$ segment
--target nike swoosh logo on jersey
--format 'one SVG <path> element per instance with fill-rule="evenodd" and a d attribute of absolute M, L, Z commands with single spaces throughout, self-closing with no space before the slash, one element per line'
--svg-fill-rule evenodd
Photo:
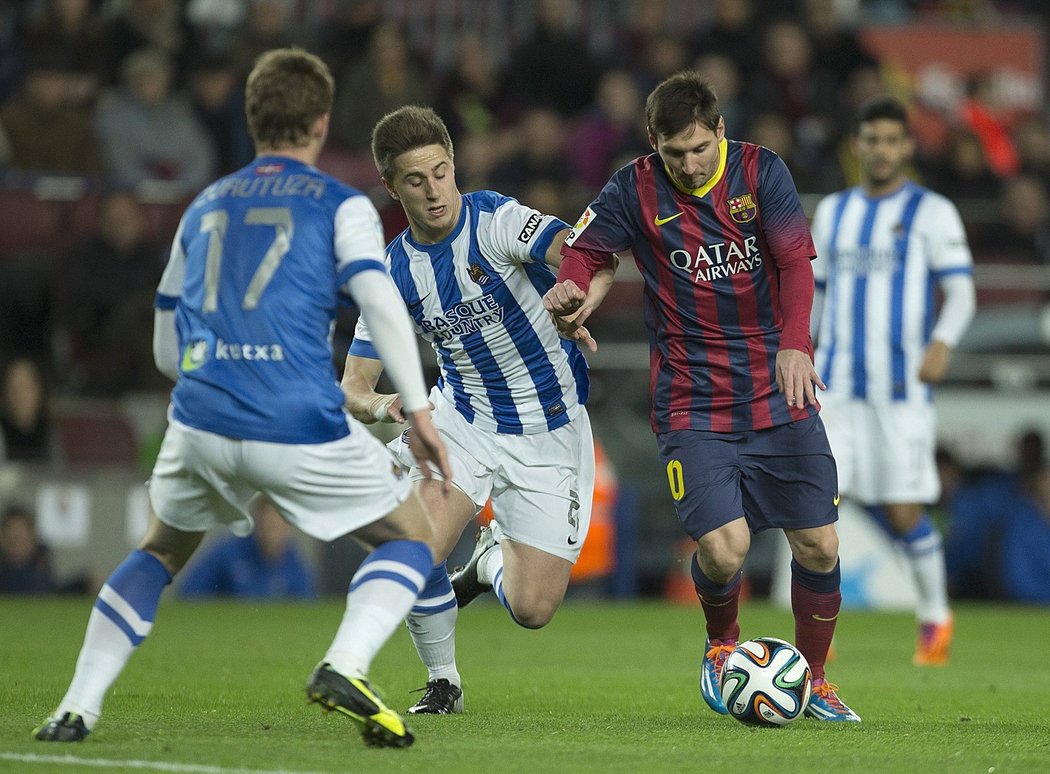
<path fill-rule="evenodd" d="M 659 227 L 681 216 L 684 212 L 680 211 L 669 217 L 663 218 L 659 217 L 659 215 L 654 216 L 654 224 Z"/>
<path fill-rule="evenodd" d="M 428 293 L 416 301 L 407 304 L 407 308 L 411 311 L 421 308 L 424 301 L 432 294 Z"/>
<path fill-rule="evenodd" d="M 811 617 L 813 620 L 821 622 L 831 622 L 837 620 L 837 615 L 829 617 L 824 617 L 817 614 L 812 614 Z"/>
<path fill-rule="evenodd" d="M 570 536 L 567 540 L 568 545 L 573 546 L 577 544 L 578 543 L 578 539 L 574 539 Z"/>
<path fill-rule="evenodd" d="M 840 500 L 840 495 L 837 494 L 834 498 L 833 500 L 833 504 L 836 508 L 839 504 Z"/>

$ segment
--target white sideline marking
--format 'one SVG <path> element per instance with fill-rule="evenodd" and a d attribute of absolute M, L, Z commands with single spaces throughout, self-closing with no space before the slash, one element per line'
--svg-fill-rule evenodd
<path fill-rule="evenodd" d="M 65 756 L 9 753 L 0 753 L 0 760 L 16 761 L 20 763 L 70 765 L 100 768 L 113 768 L 117 767 L 179 773 L 180 774 L 321 774 L 317 772 L 282 770 L 266 770 L 239 768 L 230 768 L 208 765 L 173 763 L 144 760 L 121 760 L 90 758 L 82 758 L 70 755 Z"/>

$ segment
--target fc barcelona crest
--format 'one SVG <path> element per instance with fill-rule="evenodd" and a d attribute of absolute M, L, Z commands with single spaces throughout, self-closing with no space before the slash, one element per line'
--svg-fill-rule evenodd
<path fill-rule="evenodd" d="M 757 206 L 754 202 L 752 193 L 748 192 L 741 195 L 733 197 L 727 200 L 727 204 L 730 216 L 735 222 L 742 223 L 753 221 L 757 214 Z"/>
<path fill-rule="evenodd" d="M 480 285 L 485 285 L 489 280 L 489 276 L 487 275 L 479 264 L 471 263 L 468 266 L 468 274 L 474 282 Z"/>

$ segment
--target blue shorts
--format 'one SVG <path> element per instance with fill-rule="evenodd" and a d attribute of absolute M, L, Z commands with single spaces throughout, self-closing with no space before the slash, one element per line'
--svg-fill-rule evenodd
<path fill-rule="evenodd" d="M 838 518 L 837 470 L 820 416 L 812 417 L 764 430 L 724 433 L 696 430 L 681 430 L 658 434 L 658 448 L 683 528 L 694 540 L 742 516 L 746 518 L 752 533 L 771 528 L 786 529 L 814 528 L 835 522 Z"/>

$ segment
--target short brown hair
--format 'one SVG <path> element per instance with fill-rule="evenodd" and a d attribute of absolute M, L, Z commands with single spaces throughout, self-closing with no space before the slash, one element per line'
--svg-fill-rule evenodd
<path fill-rule="evenodd" d="M 309 143 L 311 127 L 318 118 L 331 111 L 334 92 L 334 81 L 328 67 L 320 58 L 301 49 L 286 48 L 267 51 L 257 59 L 246 83 L 246 112 L 249 132 L 257 148 L 302 147 Z"/>
<path fill-rule="evenodd" d="M 646 99 L 646 117 L 648 128 L 654 135 L 668 137 L 678 134 L 693 124 L 699 124 L 711 130 L 716 130 L 721 116 L 717 103 L 717 97 L 708 82 L 695 70 L 683 70 L 669 77 L 656 86 Z"/>
<path fill-rule="evenodd" d="M 858 109 L 854 129 L 855 134 L 859 132 L 860 125 L 866 123 L 881 119 L 893 121 L 902 125 L 905 135 L 909 132 L 907 109 L 901 101 L 889 96 L 876 96 L 865 101 Z"/>
<path fill-rule="evenodd" d="M 453 145 L 446 125 L 433 109 L 416 105 L 408 105 L 397 109 L 387 114 L 377 123 L 372 132 L 372 153 L 377 168 L 384 179 L 391 181 L 394 174 L 394 160 L 401 154 L 411 150 L 429 145 L 440 145 L 445 149 L 450 158 L 454 157 Z"/>

